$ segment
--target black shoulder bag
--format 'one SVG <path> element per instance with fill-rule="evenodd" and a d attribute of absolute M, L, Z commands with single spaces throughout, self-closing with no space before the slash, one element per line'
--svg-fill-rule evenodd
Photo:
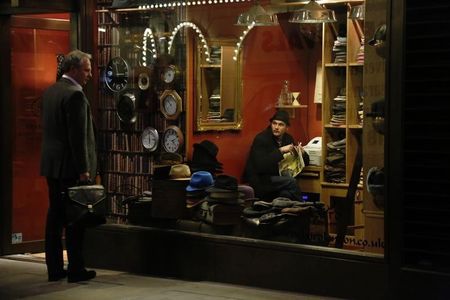
<path fill-rule="evenodd" d="M 105 215 L 106 213 L 106 195 L 104 185 L 80 185 L 68 188 L 67 193 L 66 218 L 68 226 L 75 226 L 94 227 L 106 223 Z"/>

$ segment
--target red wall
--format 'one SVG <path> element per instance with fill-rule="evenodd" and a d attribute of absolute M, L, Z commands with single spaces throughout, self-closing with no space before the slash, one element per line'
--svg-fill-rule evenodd
<path fill-rule="evenodd" d="M 243 46 L 243 94 L 241 111 L 243 118 L 243 129 L 239 131 L 211 132 L 191 132 L 190 144 L 188 144 L 188 158 L 192 153 L 192 145 L 206 139 L 213 141 L 219 147 L 218 160 L 224 164 L 224 173 L 240 178 L 241 177 L 250 146 L 255 135 L 269 125 L 269 120 L 275 111 L 276 100 L 280 92 L 283 80 L 289 80 L 291 91 L 301 91 L 302 95 L 300 99 L 301 104 L 307 104 L 309 108 L 295 109 L 295 118 L 291 120 L 289 131 L 296 139 L 305 145 L 311 138 L 321 135 L 321 105 L 313 103 L 315 81 L 316 65 L 321 55 L 321 49 L 320 38 L 313 42 L 304 37 L 300 32 L 299 25 L 287 23 L 287 15 L 279 14 L 280 26 L 266 27 L 254 27 L 245 38 Z M 249 3 L 234 6 L 226 5 L 221 9 L 216 6 L 213 14 L 206 8 L 191 9 L 188 14 L 188 20 L 194 22 L 202 28 L 207 28 L 207 38 L 222 37 L 233 37 L 237 39 L 245 28 L 233 25 L 239 14 L 248 9 Z M 193 114 L 188 118 L 195 124 Z"/>

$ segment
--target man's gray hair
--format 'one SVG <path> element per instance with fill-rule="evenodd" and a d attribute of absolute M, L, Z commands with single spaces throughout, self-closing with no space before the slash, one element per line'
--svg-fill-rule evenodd
<path fill-rule="evenodd" d="M 72 67 L 79 68 L 82 64 L 82 60 L 86 58 L 90 60 L 91 58 L 92 60 L 92 55 L 88 53 L 83 52 L 79 50 L 74 50 L 65 55 L 62 70 L 63 73 L 69 72 Z"/>

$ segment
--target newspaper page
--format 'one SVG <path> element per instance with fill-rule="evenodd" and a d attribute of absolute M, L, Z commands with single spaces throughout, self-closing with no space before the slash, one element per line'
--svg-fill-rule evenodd
<path fill-rule="evenodd" d="M 279 162 L 279 172 L 280 176 L 287 176 L 296 177 L 302 170 L 305 166 L 305 164 L 302 156 L 298 151 L 296 147 L 295 146 L 295 150 L 291 152 L 283 154 L 284 159 Z"/>

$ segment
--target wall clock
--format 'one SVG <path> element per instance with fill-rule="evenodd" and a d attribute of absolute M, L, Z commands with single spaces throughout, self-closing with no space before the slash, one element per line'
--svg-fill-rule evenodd
<path fill-rule="evenodd" d="M 174 90 L 165 90 L 160 97 L 160 109 L 163 114 L 167 119 L 172 120 L 177 119 L 182 110 L 182 100 L 178 93 Z"/>
<path fill-rule="evenodd" d="M 166 128 L 163 134 L 162 141 L 162 143 L 164 150 L 170 153 L 174 153 L 179 152 L 184 142 L 184 137 L 182 132 L 179 127 L 172 125 Z"/>
<path fill-rule="evenodd" d="M 136 97 L 134 93 L 130 92 L 126 92 L 122 94 L 119 97 L 117 104 L 117 114 L 121 122 L 128 124 L 131 124 L 135 122 L 137 118 L 136 113 Z"/>
<path fill-rule="evenodd" d="M 141 90 L 144 91 L 149 90 L 152 86 L 152 72 L 151 68 L 147 67 L 135 67 L 134 70 L 135 85 Z"/>
<path fill-rule="evenodd" d="M 172 84 L 175 82 L 179 75 L 179 70 L 176 66 L 171 64 L 171 65 L 164 66 L 161 71 L 161 79 L 164 83 L 168 84 Z"/>
<path fill-rule="evenodd" d="M 105 70 L 104 75 L 104 80 L 106 85 L 111 91 L 115 92 L 119 92 L 125 89 L 128 83 L 129 77 L 129 68 L 127 62 L 123 58 L 119 57 L 113 57 L 108 63 Z"/>
<path fill-rule="evenodd" d="M 156 129 L 152 127 L 146 127 L 142 133 L 141 137 L 141 141 L 144 148 L 151 152 L 155 151 L 158 147 L 159 143 L 159 135 Z"/>

